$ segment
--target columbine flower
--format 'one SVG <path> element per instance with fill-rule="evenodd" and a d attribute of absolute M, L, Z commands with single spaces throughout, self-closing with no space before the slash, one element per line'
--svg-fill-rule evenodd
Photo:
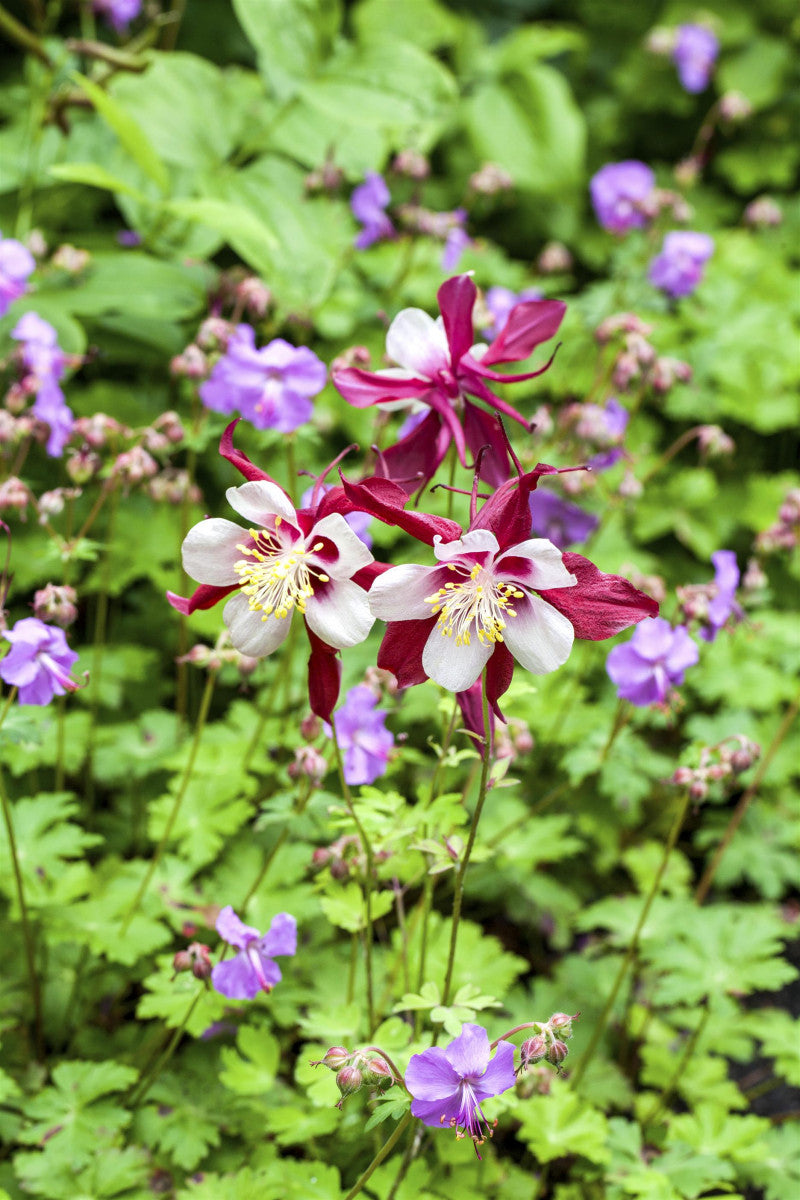
<path fill-rule="evenodd" d="M 630 229 L 645 227 L 648 218 L 642 210 L 644 203 L 649 197 L 655 185 L 655 173 L 644 163 L 637 160 L 627 160 L 622 162 L 605 164 L 590 180 L 590 192 L 593 206 L 599 223 L 608 231 L 619 234 L 627 233 Z"/>
<path fill-rule="evenodd" d="M 486 326 L 483 331 L 487 336 L 494 336 L 500 331 L 507 321 L 514 306 L 519 303 L 530 300 L 542 300 L 542 293 L 537 288 L 527 288 L 517 293 L 506 287 L 497 285 L 489 288 L 486 292 L 484 298 L 485 307 L 492 319 Z"/>
<path fill-rule="evenodd" d="M 372 519 L 367 513 L 356 511 L 345 514 L 346 522 L 368 549 L 371 549 L 373 542 L 369 529 Z M 301 508 L 308 507 L 312 502 L 315 487 L 310 487 L 303 492 L 300 503 Z M 332 485 L 321 484 L 321 494 L 325 494 L 331 490 Z"/>
<path fill-rule="evenodd" d="M 364 685 L 358 685 L 348 692 L 343 705 L 333 716 L 337 739 L 342 750 L 345 780 L 350 785 L 371 784 L 386 771 L 389 754 L 394 744 L 394 735 L 385 727 L 386 711 L 377 707 L 378 699 L 372 689 Z M 331 729 L 327 727 L 326 732 L 331 736 Z"/>
<path fill-rule="evenodd" d="M 472 313 L 478 289 L 468 275 L 458 275 L 446 281 L 437 292 L 442 315 L 436 321 L 421 309 L 403 309 L 394 319 L 387 333 L 387 355 L 400 366 L 373 373 L 351 367 L 333 372 L 334 384 L 348 402 L 359 408 L 377 404 L 408 408 L 415 401 L 432 410 L 425 419 L 382 456 L 387 473 L 410 493 L 431 479 L 453 440 L 463 465 L 467 463 L 467 447 L 475 454 L 486 444 L 491 448 L 482 461 L 482 477 L 495 485 L 507 479 L 511 470 L 504 440 L 495 420 L 466 397 L 477 397 L 490 407 L 528 426 L 524 417 L 489 390 L 487 383 L 521 382 L 538 376 L 551 364 L 523 374 L 505 375 L 490 368 L 500 362 L 517 362 L 529 357 L 536 347 L 554 336 L 564 316 L 565 304 L 549 300 L 521 302 L 513 308 L 506 323 L 489 346 L 473 343 Z"/>
<path fill-rule="evenodd" d="M 0 239 L 0 317 L 4 316 L 11 304 L 22 296 L 27 290 L 27 279 L 35 268 L 35 261 L 29 250 L 15 238 Z"/>
<path fill-rule="evenodd" d="M 593 514 L 587 513 L 577 505 L 565 500 L 548 490 L 536 490 L 531 496 L 529 501 L 532 520 L 532 529 L 534 533 L 546 538 L 561 550 L 584 541 L 596 530 L 599 524 L 599 518 Z"/>
<path fill-rule="evenodd" d="M 58 344 L 56 330 L 34 312 L 27 312 L 17 323 L 10 336 L 21 343 L 23 363 L 30 373 L 36 392 L 36 400 L 31 411 L 36 418 L 49 426 L 49 435 L 46 447 L 49 456 L 57 457 L 61 455 L 73 429 L 75 421 L 73 413 L 67 405 L 59 382 L 66 368 L 66 356 Z"/>
<path fill-rule="evenodd" d="M 425 1124 L 437 1128 L 446 1125 L 455 1130 L 457 1138 L 468 1136 L 473 1140 L 479 1159 L 478 1147 L 493 1134 L 494 1123 L 490 1123 L 481 1109 L 482 1102 L 515 1086 L 514 1047 L 510 1042 L 500 1041 L 492 1058 L 488 1034 L 481 1026 L 464 1023 L 460 1034 L 446 1048 L 434 1047 L 411 1057 L 404 1081 L 412 1096 L 411 1113 Z"/>
<path fill-rule="evenodd" d="M 0 663 L 0 677 L 6 684 L 19 688 L 19 703 L 41 706 L 47 705 L 57 695 L 76 690 L 80 685 L 70 677 L 70 671 L 79 656 L 67 646 L 64 630 L 46 624 L 34 616 L 17 621 L 13 628 L 2 635 L 11 645 L 11 650 Z"/>
<path fill-rule="evenodd" d="M 167 592 L 167 599 L 183 615 L 210 607 L 228 595 L 223 615 L 234 648 L 256 659 L 270 654 L 286 640 L 295 611 L 303 618 L 312 646 L 308 678 L 312 710 L 328 720 L 339 694 L 339 672 L 336 651 L 363 642 L 373 625 L 365 591 L 381 568 L 341 515 L 353 510 L 340 487 L 323 495 L 320 479 L 309 506 L 296 511 L 286 492 L 232 445 L 233 422 L 224 433 L 219 450 L 249 481 L 226 491 L 228 502 L 252 525 L 247 529 L 222 518 L 205 519 L 189 531 L 182 548 L 184 570 L 201 585 L 189 600 Z"/>
<path fill-rule="evenodd" d="M 350 202 L 351 211 L 363 227 L 354 240 L 354 244 L 357 249 L 365 249 L 380 240 L 394 237 L 395 229 L 385 210 L 391 199 L 388 187 L 382 176 L 375 172 L 367 172 L 364 183 L 354 189 Z"/>
<path fill-rule="evenodd" d="M 327 375 L 326 367 L 309 348 L 293 346 L 282 338 L 275 339 L 261 349 L 256 349 L 254 328 L 242 323 L 235 330 L 228 341 L 226 351 L 214 366 L 211 376 L 199 389 L 200 399 L 207 408 L 228 415 L 238 411 L 257 428 L 290 433 L 309 420 L 313 410 L 312 400 L 325 386 Z"/>
<path fill-rule="evenodd" d="M 694 94 L 704 91 L 709 82 L 714 64 L 719 52 L 719 42 L 713 32 L 705 26 L 688 23 L 678 27 L 672 54 L 681 84 L 687 92 Z"/>
<path fill-rule="evenodd" d="M 670 688 L 682 684 L 685 670 L 699 661 L 699 649 L 684 626 L 673 628 L 664 618 L 656 617 L 641 622 L 628 643 L 614 647 L 609 654 L 606 665 L 609 676 L 617 688 L 618 696 L 640 707 L 664 703 Z"/>
<path fill-rule="evenodd" d="M 649 282 L 673 298 L 683 297 L 693 292 L 703 278 L 705 264 L 714 251 L 714 241 L 709 235 L 692 231 L 674 231 L 665 235 L 661 252 L 651 261 L 648 273 Z"/>
<path fill-rule="evenodd" d="M 93 0 L 93 5 L 95 12 L 105 17 L 118 33 L 124 32 L 128 23 L 137 17 L 141 11 L 142 5 L 142 0 Z"/>
<path fill-rule="evenodd" d="M 371 612 L 389 623 L 378 656 L 378 666 L 393 672 L 402 688 L 430 679 L 457 693 L 470 689 L 485 668 L 487 697 L 496 715 L 502 718 L 497 702 L 510 685 L 515 659 L 534 674 L 551 673 L 567 660 L 575 637 L 599 641 L 658 611 L 657 604 L 620 577 L 604 574 L 580 554 L 562 553 L 547 539 L 531 538 L 530 496 L 542 474 L 553 473 L 554 468 L 542 466 L 501 486 L 477 513 L 474 493 L 470 528 L 465 534 L 454 521 L 402 508 L 407 498 L 402 488 L 387 479 L 375 478 L 355 484 L 344 481 L 345 493 L 353 503 L 433 546 L 437 566 L 407 565 L 389 569 L 371 588 Z"/>
<path fill-rule="evenodd" d="M 216 930 L 224 941 L 240 951 L 233 959 L 216 963 L 211 974 L 212 984 L 216 991 L 232 999 L 252 999 L 261 991 L 268 993 L 283 978 L 280 969 L 273 960 L 276 955 L 294 956 L 297 945 L 297 925 L 294 917 L 287 913 L 279 913 L 273 919 L 267 932 L 263 935 L 257 930 L 242 923 L 229 904 L 221 910 L 216 923 Z"/>

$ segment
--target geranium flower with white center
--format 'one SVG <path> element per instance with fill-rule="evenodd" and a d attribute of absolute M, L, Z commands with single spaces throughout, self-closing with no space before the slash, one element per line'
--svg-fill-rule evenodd
<path fill-rule="evenodd" d="M 528 421 L 514 408 L 491 391 L 490 385 L 531 380 L 548 369 L 552 358 L 540 368 L 518 374 L 505 374 L 493 369 L 496 364 L 519 362 L 529 357 L 536 347 L 555 336 L 567 308 L 562 302 L 551 300 L 524 300 L 512 306 L 502 326 L 489 345 L 474 341 L 473 314 L 478 289 L 468 274 L 449 278 L 436 293 L 442 315 L 435 320 L 422 309 L 407 308 L 396 315 L 387 333 L 386 355 L 400 365 L 374 372 L 349 367 L 333 372 L 333 383 L 348 402 L 359 408 L 377 404 L 385 408 L 430 408 L 425 419 L 381 455 L 383 466 L 389 477 L 412 493 L 431 479 L 453 441 L 462 464 L 467 464 L 467 448 L 476 457 L 483 446 L 488 448 L 482 459 L 481 478 L 497 486 L 513 473 L 505 441 L 492 414 L 467 397 L 475 398 L 528 428 Z"/>
<path fill-rule="evenodd" d="M 222 616 L 236 650 L 255 659 L 271 654 L 285 641 L 295 614 L 304 621 L 313 650 L 309 664 L 309 692 L 312 710 L 327 720 L 338 698 L 339 674 L 336 652 L 364 641 L 374 623 L 365 592 L 381 569 L 366 546 L 347 524 L 342 513 L 353 511 L 340 486 L 325 493 L 319 480 L 310 505 L 297 511 L 284 490 L 231 445 L 234 422 L 223 435 L 220 450 L 249 480 L 225 493 L 233 509 L 249 523 L 248 529 L 223 518 L 208 518 L 192 528 L 182 544 L 183 569 L 201 585 L 189 600 L 167 592 L 169 603 L 184 615 L 228 597 Z"/>

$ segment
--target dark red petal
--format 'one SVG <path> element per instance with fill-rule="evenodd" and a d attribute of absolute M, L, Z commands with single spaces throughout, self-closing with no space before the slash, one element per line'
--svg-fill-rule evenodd
<path fill-rule="evenodd" d="M 248 481 L 262 481 L 275 482 L 268 474 L 253 464 L 246 454 L 236 449 L 233 445 L 233 431 L 241 418 L 237 418 L 226 427 L 220 441 L 219 451 Z"/>
<path fill-rule="evenodd" d="M 461 710 L 464 728 L 482 737 L 486 736 L 483 724 L 482 697 L 482 682 L 480 678 L 470 688 L 456 694 L 456 699 Z"/>
<path fill-rule="evenodd" d="M 514 658 L 504 643 L 497 643 L 486 667 L 486 676 L 487 698 L 494 714 L 500 719 L 504 719 L 498 703 L 499 699 L 508 689 L 511 683 L 514 667 Z"/>
<path fill-rule="evenodd" d="M 346 368 L 333 373 L 332 379 L 335 387 L 349 403 L 355 407 L 363 408 L 378 403 L 402 399 L 422 399 L 431 387 L 431 381 L 416 378 L 400 379 L 361 370 L 357 368 Z"/>
<path fill-rule="evenodd" d="M 520 361 L 528 358 L 537 346 L 553 337 L 558 330 L 566 311 L 566 304 L 560 301 L 548 300 L 522 301 L 513 307 L 505 324 L 481 360 L 484 365 L 489 366 L 495 363 Z"/>
<path fill-rule="evenodd" d="M 183 598 L 170 591 L 166 591 L 166 597 L 170 605 L 183 615 L 189 615 L 198 610 L 205 610 L 210 608 L 242 585 L 238 584 L 227 586 L 204 585 L 198 587 L 189 598 Z"/>
<path fill-rule="evenodd" d="M 451 354 L 451 367 L 455 370 L 461 357 L 469 351 L 474 341 L 472 313 L 477 293 L 476 285 L 469 275 L 462 274 L 445 281 L 438 290 L 437 297 Z"/>
<path fill-rule="evenodd" d="M 482 400 L 492 408 L 506 416 L 510 417 L 527 428 L 529 423 L 525 417 L 516 409 L 504 400 L 494 394 L 483 382 L 473 370 L 466 370 L 459 373 L 459 380 L 464 391 Z M 505 380 L 505 376 L 501 377 Z"/>
<path fill-rule="evenodd" d="M 431 412 L 410 433 L 395 444 L 380 453 L 380 472 L 403 488 L 408 496 L 429 482 L 443 460 L 451 441 L 451 431 L 443 425 L 442 419 L 437 412 Z"/>
<path fill-rule="evenodd" d="M 397 679 L 398 685 L 402 688 L 416 685 L 424 682 L 428 677 L 422 666 L 422 654 L 429 635 L 437 620 L 435 616 L 415 620 L 389 622 L 377 656 L 377 664 L 379 668 L 391 671 Z"/>
<path fill-rule="evenodd" d="M 467 444 L 475 460 L 482 446 L 490 447 L 481 459 L 479 477 L 494 487 L 498 487 L 515 474 L 507 452 L 505 439 L 496 418 L 469 402 L 465 402 L 463 420 Z"/>
<path fill-rule="evenodd" d="M 392 567 L 392 564 L 374 561 L 357 571 L 352 577 L 352 580 L 365 591 L 369 591 L 371 587 L 377 578 Z"/>
<path fill-rule="evenodd" d="M 403 507 L 408 500 L 408 495 L 401 486 L 389 479 L 374 476 L 358 483 L 353 483 L 342 477 L 344 492 L 358 510 L 367 512 L 390 525 L 398 527 L 428 545 L 433 545 L 435 536 L 439 535 L 446 542 L 459 539 L 462 535 L 461 527 L 447 518 L 423 513 L 415 510 L 405 511 Z"/>
<path fill-rule="evenodd" d="M 553 362 L 559 347 L 559 343 L 545 364 L 536 370 L 515 374 L 497 372 L 491 369 L 482 362 L 474 361 L 468 357 L 464 363 L 469 371 L 495 383 L 512 383 L 526 381 L 537 377 L 547 371 Z"/>
<path fill-rule="evenodd" d="M 311 646 L 311 654 L 308 661 L 308 689 L 310 706 L 313 712 L 323 720 L 329 721 L 339 696 L 341 676 L 341 663 L 338 657 L 338 651 L 323 641 L 306 625 L 307 632 Z"/>
<path fill-rule="evenodd" d="M 337 485 L 322 495 L 316 508 L 310 506 L 303 512 L 308 512 L 313 518 L 314 525 L 326 516 L 336 513 L 344 516 L 356 510 L 352 502 L 348 500 L 342 487 Z"/>
<path fill-rule="evenodd" d="M 648 617 L 656 617 L 659 611 L 658 603 L 620 576 L 604 573 L 582 555 L 568 552 L 563 555 L 564 566 L 578 578 L 578 584 L 572 588 L 549 589 L 538 594 L 569 619 L 574 627 L 576 637 L 587 640 L 604 640 Z"/>
<path fill-rule="evenodd" d="M 497 491 L 485 502 L 472 523 L 471 528 L 485 528 L 494 533 L 502 550 L 525 540 L 531 536 L 531 516 L 529 504 L 529 497 L 536 487 L 540 477 L 546 474 L 557 473 L 558 469 L 544 464 L 538 464 L 534 471 L 512 479 L 498 487 Z"/>

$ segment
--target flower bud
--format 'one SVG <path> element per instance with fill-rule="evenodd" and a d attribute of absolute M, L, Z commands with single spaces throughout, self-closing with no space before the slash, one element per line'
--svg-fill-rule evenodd
<path fill-rule="evenodd" d="M 177 378 L 182 377 L 193 380 L 204 379 L 209 372 L 210 366 L 204 351 L 194 343 L 190 343 L 180 354 L 173 357 L 170 363 L 170 374 Z"/>
<path fill-rule="evenodd" d="M 530 1064 L 535 1063 L 545 1058 L 548 1050 L 548 1044 L 546 1038 L 540 1034 L 525 1040 L 520 1046 L 521 1064 L 522 1070 Z"/>
<path fill-rule="evenodd" d="M 394 1075 L 387 1063 L 382 1058 L 372 1057 L 365 1062 L 363 1066 L 363 1080 L 366 1085 L 371 1086 L 381 1086 L 394 1083 Z"/>
<path fill-rule="evenodd" d="M 72 625 L 77 617 L 78 613 L 76 604 L 77 596 L 75 589 L 68 585 L 55 585 L 49 582 L 45 588 L 38 590 L 34 596 L 33 609 L 35 617 L 47 623 L 55 624 L 65 629 Z"/>
<path fill-rule="evenodd" d="M 336 1082 L 341 1094 L 341 1098 L 336 1107 L 341 1109 L 343 1102 L 347 1097 L 360 1089 L 363 1085 L 364 1080 L 361 1072 L 357 1067 L 351 1066 L 345 1066 L 339 1070 L 336 1076 Z"/>
<path fill-rule="evenodd" d="M 475 172 L 471 176 L 469 182 L 469 188 L 474 193 L 482 195 L 492 196 L 512 188 L 514 182 L 511 174 L 502 167 L 495 163 L 488 162 L 484 164 Z"/>
<path fill-rule="evenodd" d="M 580 1014 L 577 1013 L 571 1016 L 564 1013 L 557 1013 L 552 1015 L 548 1023 L 551 1030 L 557 1031 L 562 1038 L 567 1039 L 571 1038 L 573 1034 L 572 1022 L 578 1018 Z"/>
<path fill-rule="evenodd" d="M 295 749 L 295 761 L 288 766 L 288 773 L 291 779 L 296 779 L 302 776 L 306 776 L 314 783 L 319 783 L 324 777 L 328 768 L 327 760 L 316 748 L 310 745 L 305 745 Z"/>
<path fill-rule="evenodd" d="M 235 290 L 236 298 L 250 314 L 258 318 L 263 318 L 267 311 L 272 300 L 272 294 L 270 290 L 262 280 L 255 276 L 250 276 L 242 280 Z"/>
<path fill-rule="evenodd" d="M 353 367 L 365 368 L 369 366 L 371 361 L 371 355 L 367 347 L 360 345 L 355 345 L 344 350 L 331 361 L 331 374 L 346 369 Z"/>
<path fill-rule="evenodd" d="M 426 179 L 430 172 L 430 166 L 426 157 L 418 151 L 413 149 L 404 149 L 397 153 L 392 163 L 392 169 L 394 173 L 418 180 Z"/>
<path fill-rule="evenodd" d="M 691 785 L 689 791 L 690 796 L 693 800 L 697 801 L 705 799 L 708 794 L 708 785 L 703 779 L 695 779 Z"/>
<path fill-rule="evenodd" d="M 716 425 L 703 425 L 698 432 L 698 443 L 701 453 L 704 457 L 714 458 L 732 454 L 735 449 L 735 444 L 732 438 L 720 427 Z"/>
<path fill-rule="evenodd" d="M 721 97 L 719 103 L 719 114 L 722 121 L 737 122 L 745 120 L 751 116 L 753 111 L 752 104 L 746 96 L 736 91 L 730 91 Z"/>
<path fill-rule="evenodd" d="M 764 195 L 755 199 L 748 204 L 744 212 L 744 222 L 754 228 L 778 227 L 783 222 L 783 212 L 776 202 L 769 196 Z"/>
<path fill-rule="evenodd" d="M 89 265 L 90 255 L 88 251 L 74 247 L 70 243 L 65 243 L 57 248 L 51 260 L 52 265 L 72 275 L 77 275 Z"/>
<path fill-rule="evenodd" d="M 744 739 L 739 748 L 732 753 L 730 761 L 733 772 L 739 774 L 749 769 L 753 764 L 761 755 L 761 747 L 748 739 Z"/>
<path fill-rule="evenodd" d="M 557 1067 L 564 1061 L 567 1056 L 569 1051 L 567 1045 L 563 1041 L 556 1039 L 548 1047 L 545 1056 L 546 1060 Z"/>
<path fill-rule="evenodd" d="M 675 167 L 674 172 L 675 178 L 680 187 L 691 187 L 696 183 L 701 171 L 701 162 L 696 156 L 691 156 L 678 163 Z"/>
<path fill-rule="evenodd" d="M 129 450 L 118 455 L 112 467 L 112 475 L 119 477 L 123 482 L 129 485 L 138 483 L 150 478 L 158 472 L 158 465 L 146 449 L 139 446 L 135 446 Z"/>
<path fill-rule="evenodd" d="M 643 485 L 635 476 L 632 471 L 627 469 L 618 487 L 619 495 L 624 498 L 633 499 L 637 498 L 643 493 Z"/>
<path fill-rule="evenodd" d="M 173 968 L 176 973 L 190 970 L 197 979 L 204 980 L 209 979 L 213 969 L 210 957 L 210 948 L 204 944 L 197 942 L 193 942 L 186 948 L 177 952 L 173 958 Z"/>
<path fill-rule="evenodd" d="M 234 331 L 234 325 L 220 317 L 212 316 L 202 322 L 195 340 L 196 344 L 203 350 L 217 350 L 223 352 L 227 347 L 228 341 Z"/>
<path fill-rule="evenodd" d="M 9 509 L 16 509 L 20 516 L 24 520 L 27 507 L 33 498 L 29 488 L 22 480 L 15 476 L 11 476 L 0 484 L 0 513 Z"/>
<path fill-rule="evenodd" d="M 648 34 L 645 40 L 645 49 L 650 53 L 662 57 L 668 57 L 672 54 L 675 43 L 675 30 L 663 26 L 653 28 Z"/>
<path fill-rule="evenodd" d="M 65 465 L 68 475 L 73 482 L 79 485 L 89 482 L 100 470 L 102 466 L 102 461 L 96 453 L 84 446 L 80 449 L 70 452 L 66 460 Z"/>
<path fill-rule="evenodd" d="M 322 723 L 319 717 L 312 713 L 308 713 L 301 721 L 300 726 L 300 731 L 303 737 L 308 741 L 313 741 L 317 739 L 322 729 Z"/>
<path fill-rule="evenodd" d="M 573 265 L 573 256 L 563 242 L 553 241 L 546 244 L 539 255 L 536 266 L 539 272 L 543 274 L 555 274 L 569 271 Z"/>
<path fill-rule="evenodd" d="M 745 592 L 756 592 L 765 588 L 768 582 L 767 577 L 756 558 L 751 558 L 748 562 L 742 581 L 742 587 Z"/>
<path fill-rule="evenodd" d="M 690 767 L 681 766 L 676 769 L 672 777 L 672 782 L 677 785 L 684 786 L 691 784 L 694 778 L 694 773 Z"/>
<path fill-rule="evenodd" d="M 315 1066 L 323 1065 L 336 1072 L 340 1072 L 349 1063 L 351 1056 L 350 1052 L 344 1047 L 340 1046 L 335 1046 L 328 1049 L 321 1060 L 313 1061 L 309 1064 Z"/>

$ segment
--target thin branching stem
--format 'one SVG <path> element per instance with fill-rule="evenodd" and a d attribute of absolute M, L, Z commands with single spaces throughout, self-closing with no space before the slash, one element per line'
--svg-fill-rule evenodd
<path fill-rule="evenodd" d="M 413 1119 L 409 1111 L 399 1122 L 392 1135 L 375 1156 L 369 1165 L 353 1187 L 347 1194 L 344 1200 L 352 1200 L 360 1193 L 375 1171 L 389 1154 L 397 1143 L 405 1130 Z"/>

